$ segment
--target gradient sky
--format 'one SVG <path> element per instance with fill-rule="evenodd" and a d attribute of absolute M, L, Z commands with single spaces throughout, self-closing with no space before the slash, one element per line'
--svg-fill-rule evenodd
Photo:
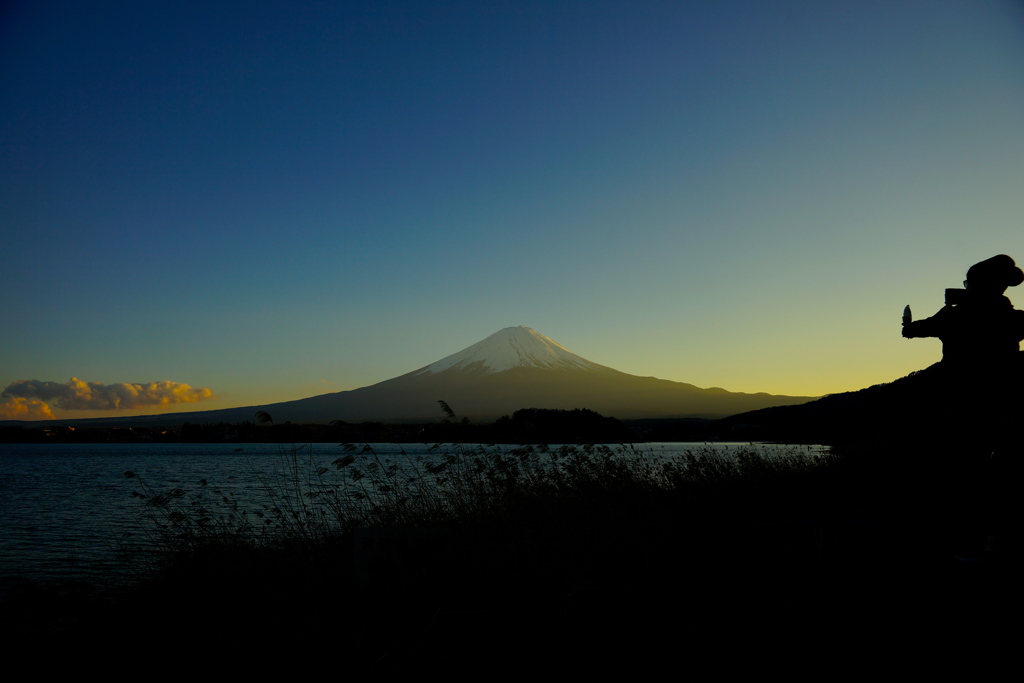
<path fill-rule="evenodd" d="M 417 369 L 508 326 L 527 325 L 594 362 L 626 372 L 740 391 L 819 396 L 892 380 L 940 359 L 939 340 L 900 338 L 900 314 L 908 302 L 918 318 L 933 314 L 973 262 L 1004 252 L 1024 263 L 1024 3 L 1009 0 L 604 2 L 57 2 L 6 2 L 0 12 L 0 388 L 18 380 L 149 383 L 160 379 L 208 389 L 218 398 L 169 408 L 190 410 L 260 404 L 365 386 Z M 85 417 L 106 412 L 53 410 L 58 416 Z M 1006 293 L 1024 308 L 1024 286 Z"/>

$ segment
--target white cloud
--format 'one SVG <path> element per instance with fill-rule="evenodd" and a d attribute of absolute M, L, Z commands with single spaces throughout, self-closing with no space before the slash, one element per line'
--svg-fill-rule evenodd
<path fill-rule="evenodd" d="M 0 402 L 0 419 L 11 420 L 33 420 L 56 419 L 46 402 L 38 400 L 32 400 L 21 397 L 15 397 Z"/>
<path fill-rule="evenodd" d="M 86 382 L 73 377 L 67 383 L 33 380 L 19 380 L 11 383 L 0 394 L 0 398 L 7 401 L 4 406 L 19 399 L 27 401 L 24 405 L 40 404 L 46 407 L 44 412 L 49 413 L 48 403 L 62 410 L 129 410 L 157 406 L 196 402 L 215 399 L 212 390 L 204 387 L 194 388 L 187 384 L 169 381 L 142 383 L 119 383 L 107 385 L 96 382 Z"/>

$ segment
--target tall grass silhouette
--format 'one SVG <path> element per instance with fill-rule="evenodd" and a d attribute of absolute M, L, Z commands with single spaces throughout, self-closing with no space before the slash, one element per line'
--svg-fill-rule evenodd
<path fill-rule="evenodd" d="M 369 543 L 410 547 L 422 542 L 470 547 L 514 555 L 520 561 L 525 550 L 539 562 L 571 556 L 613 534 L 636 534 L 655 525 L 666 537 L 690 526 L 678 519 L 683 510 L 714 509 L 718 515 L 731 516 L 739 511 L 722 505 L 732 492 L 742 489 L 749 495 L 770 489 L 774 481 L 826 469 L 835 456 L 802 446 L 771 453 L 756 448 L 696 449 L 674 457 L 632 446 L 581 445 L 508 447 L 464 444 L 435 445 L 430 455 L 411 457 L 403 450 L 393 456 L 381 456 L 372 445 L 344 444 L 345 456 L 321 463 L 310 445 L 282 447 L 278 468 L 269 473 L 252 470 L 260 483 L 258 500 L 239 501 L 235 494 L 201 479 L 190 492 L 179 487 L 155 491 L 135 472 L 124 473 L 139 484 L 132 494 L 143 503 L 134 559 L 159 564 L 225 547 L 270 554 L 283 548 L 313 554 L 337 554 L 341 547 L 359 563 L 359 545 Z"/>

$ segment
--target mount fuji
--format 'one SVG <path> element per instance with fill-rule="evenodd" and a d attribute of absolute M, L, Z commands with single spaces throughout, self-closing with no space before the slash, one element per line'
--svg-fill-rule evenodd
<path fill-rule="evenodd" d="M 699 388 L 690 384 L 627 374 L 585 359 L 529 327 L 507 327 L 458 352 L 409 373 L 362 388 L 267 405 L 156 416 L 141 416 L 128 419 L 135 425 L 162 423 L 171 418 L 176 422 L 239 422 L 252 419 L 256 410 L 267 411 L 276 422 L 326 422 L 338 419 L 348 422 L 379 421 L 436 421 L 441 415 L 437 400 L 445 400 L 460 418 L 467 417 L 474 421 L 489 421 L 523 408 L 564 409 L 586 408 L 618 419 L 683 417 L 721 417 L 767 407 L 805 403 L 814 397 L 737 393 L 718 388 Z M 90 423 L 112 422 L 116 418 L 103 418 Z"/>

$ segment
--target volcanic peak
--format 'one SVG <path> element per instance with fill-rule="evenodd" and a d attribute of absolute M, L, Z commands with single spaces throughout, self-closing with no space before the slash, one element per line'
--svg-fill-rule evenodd
<path fill-rule="evenodd" d="M 466 348 L 416 371 L 415 375 L 435 374 L 449 370 L 482 370 L 486 374 L 502 372 L 518 367 L 533 367 L 550 369 L 603 370 L 603 367 L 569 351 L 551 339 L 528 327 L 519 326 L 505 328 Z"/>

